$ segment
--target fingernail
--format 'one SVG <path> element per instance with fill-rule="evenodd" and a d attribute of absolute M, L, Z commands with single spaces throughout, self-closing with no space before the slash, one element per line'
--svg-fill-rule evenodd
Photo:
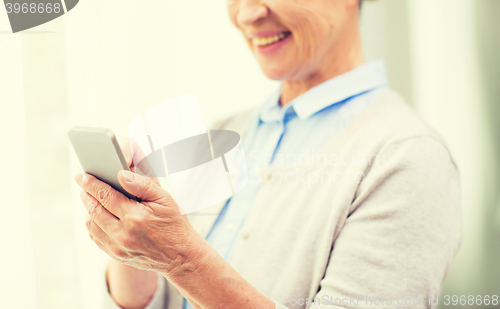
<path fill-rule="evenodd" d="M 128 171 L 124 171 L 124 176 L 127 182 L 131 182 L 130 183 L 134 181 L 134 177 L 135 178 L 133 173 Z"/>
<path fill-rule="evenodd" d="M 74 179 L 77 184 L 80 184 L 81 181 L 83 177 L 84 176 L 80 173 L 79 173 L 75 175 Z"/>

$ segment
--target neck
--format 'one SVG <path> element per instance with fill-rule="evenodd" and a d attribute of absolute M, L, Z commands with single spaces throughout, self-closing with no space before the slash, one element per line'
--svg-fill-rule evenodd
<path fill-rule="evenodd" d="M 286 80 L 283 83 L 280 103 L 282 107 L 297 97 L 314 87 L 328 80 L 352 70 L 364 63 L 360 33 L 356 23 L 356 26 L 349 28 L 353 29 L 351 33 L 346 33 L 343 39 L 338 40 L 325 54 L 326 56 L 315 65 L 318 69 L 310 72 L 301 78 Z"/>

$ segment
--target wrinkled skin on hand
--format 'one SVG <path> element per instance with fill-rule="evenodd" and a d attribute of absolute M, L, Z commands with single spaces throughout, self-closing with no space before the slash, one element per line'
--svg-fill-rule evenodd
<path fill-rule="evenodd" d="M 178 205 L 169 193 L 160 187 L 157 179 L 145 177 L 126 171 L 119 171 L 118 180 L 125 190 L 140 199 L 140 201 L 131 200 L 105 183 L 90 175 L 82 173 L 75 176 L 75 180 L 82 189 L 81 198 L 88 212 L 86 223 L 86 227 L 92 240 L 111 257 L 123 263 L 140 269 L 156 271 L 166 274 L 175 272 L 178 268 L 194 258 L 201 237 L 192 227 L 185 216 L 181 215 Z M 125 156 L 134 171 L 128 144 L 125 142 L 124 150 Z"/>

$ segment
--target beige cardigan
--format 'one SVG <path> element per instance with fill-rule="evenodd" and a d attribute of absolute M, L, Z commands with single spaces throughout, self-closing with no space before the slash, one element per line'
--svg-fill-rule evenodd
<path fill-rule="evenodd" d="M 459 175 L 455 164 L 442 138 L 416 115 L 397 94 L 391 93 L 375 102 L 331 140 L 323 150 L 311 156 L 308 162 L 294 166 L 270 168 L 263 174 L 261 190 L 245 223 L 230 264 L 251 284 L 267 297 L 275 301 L 277 309 L 294 308 L 390 308 L 430 308 L 429 297 L 438 295 L 443 281 L 460 244 L 461 236 L 461 215 Z M 147 309 L 182 309 L 182 295 L 163 278 L 159 277 L 159 287 Z M 203 236 L 207 234 L 224 202 L 190 215 L 190 221 Z M 223 123 L 220 127 L 241 132 L 245 130 L 249 113 L 233 117 Z M 107 293 L 103 308 L 118 308 Z"/>

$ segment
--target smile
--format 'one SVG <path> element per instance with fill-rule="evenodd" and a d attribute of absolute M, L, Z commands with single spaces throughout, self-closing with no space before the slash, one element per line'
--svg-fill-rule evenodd
<path fill-rule="evenodd" d="M 256 37 L 251 39 L 253 45 L 256 46 L 262 47 L 271 45 L 283 40 L 287 38 L 291 33 L 292 32 L 287 31 L 272 36 L 266 37 Z"/>

